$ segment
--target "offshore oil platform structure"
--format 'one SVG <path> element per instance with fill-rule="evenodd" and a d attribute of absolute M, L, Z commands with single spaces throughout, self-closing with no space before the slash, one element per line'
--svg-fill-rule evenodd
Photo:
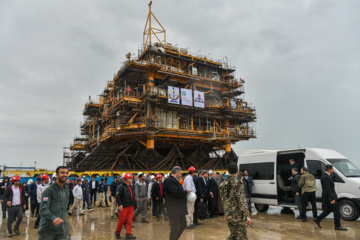
<path fill-rule="evenodd" d="M 150 2 L 148 16 L 143 35 L 143 43 L 136 60 L 131 53 L 126 55 L 127 60 L 106 87 L 96 102 L 89 97 L 89 102 L 85 104 L 83 113 L 85 120 L 81 125 L 81 137 L 76 137 L 70 147 L 64 151 L 64 161 L 72 171 L 112 171 L 137 170 L 146 171 L 169 170 L 176 165 L 186 168 L 193 165 L 198 169 L 227 169 L 228 163 L 237 161 L 237 157 L 230 144 L 256 137 L 251 125 L 256 119 L 255 109 L 240 97 L 244 92 L 244 80 L 235 78 L 235 68 L 229 65 L 226 58 L 219 60 L 215 60 L 206 55 L 193 54 L 187 49 L 166 42 L 166 31 L 152 12 Z M 159 27 L 151 26 L 154 19 Z M 159 37 L 164 37 L 162 42 Z"/>

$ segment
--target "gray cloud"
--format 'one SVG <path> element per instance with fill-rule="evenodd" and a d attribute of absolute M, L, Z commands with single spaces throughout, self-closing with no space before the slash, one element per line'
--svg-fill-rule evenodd
<path fill-rule="evenodd" d="M 322 147 L 335 149 L 359 163 L 357 150 L 360 131 L 358 125 L 360 96 L 358 92 L 360 85 L 358 78 L 360 74 L 359 46 L 360 38 L 360 4 L 356 1 L 215 1 L 159 1 L 153 2 L 153 11 L 167 31 L 168 42 L 189 48 L 194 52 L 199 50 L 216 58 L 228 56 L 236 67 L 238 76 L 246 80 L 246 99 L 256 107 L 259 117 L 256 127 L 259 138 L 234 145 L 238 155 L 248 149 L 290 149 L 300 147 Z M 130 51 L 136 53 L 141 43 L 147 12 L 148 1 L 57 1 L 34 0 L 30 1 L 1 1 L 0 6 L 0 146 L 2 157 L 0 164 L 17 165 L 32 165 L 35 160 L 40 167 L 53 168 L 62 162 L 62 146 L 68 146 L 74 136 L 79 133 L 79 124 L 82 119 L 82 110 L 89 95 L 94 97 L 101 92 L 125 59 L 125 54 Z"/>

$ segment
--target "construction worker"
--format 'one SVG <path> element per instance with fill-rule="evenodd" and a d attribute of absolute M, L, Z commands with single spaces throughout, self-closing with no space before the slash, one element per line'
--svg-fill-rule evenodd
<path fill-rule="evenodd" d="M 134 210 L 135 201 L 135 197 L 132 189 L 131 186 L 130 186 L 133 180 L 133 177 L 131 173 L 126 173 L 123 178 L 123 182 L 120 183 L 117 189 L 116 196 L 116 201 L 119 207 L 119 216 L 117 226 L 115 233 L 116 239 L 121 239 L 120 233 L 124 223 L 125 223 L 126 220 L 126 235 L 125 239 L 136 239 L 136 237 L 132 235 L 131 230 L 132 232 L 132 226 Z"/>
<path fill-rule="evenodd" d="M 43 192 L 50 186 L 49 182 L 50 178 L 49 178 L 48 174 L 44 174 L 41 178 L 42 182 L 37 188 L 37 200 L 40 208 L 41 201 Z M 40 220 L 41 219 L 40 214 L 39 214 L 35 222 L 34 228 L 39 228 Z"/>
<path fill-rule="evenodd" d="M 196 171 L 195 167 L 191 166 L 188 170 L 188 174 L 184 180 L 183 185 L 183 189 L 187 191 L 188 190 L 196 196 L 196 190 L 193 178 L 195 175 Z M 186 214 L 187 229 L 194 229 L 195 227 L 193 220 L 193 215 L 195 208 L 194 210 L 195 201 L 187 201 L 187 216 Z"/>
<path fill-rule="evenodd" d="M 56 170 L 56 182 L 55 182 L 43 192 L 42 197 L 40 208 L 40 214 L 41 218 L 39 232 L 38 230 L 39 236 L 38 240 L 70 240 L 69 232 L 70 228 L 66 218 L 67 214 L 66 212 L 69 200 L 69 194 L 70 196 L 69 188 L 67 184 L 65 184 L 68 178 L 69 172 L 67 166 L 59 166 Z"/>
<path fill-rule="evenodd" d="M 137 208 L 135 212 L 133 217 L 133 221 L 135 221 L 136 218 L 139 213 L 141 212 L 142 218 L 142 223 L 148 223 L 150 222 L 146 220 L 147 212 L 147 196 L 148 192 L 147 189 L 147 185 L 145 181 L 145 176 L 142 172 L 140 175 L 139 173 L 139 181 L 135 183 L 135 198 L 137 202 Z"/>
<path fill-rule="evenodd" d="M 6 189 L 4 194 L 3 199 L 6 203 L 8 207 L 8 217 L 7 221 L 8 237 L 12 237 L 13 235 L 12 228 L 12 224 L 15 220 L 15 218 L 17 219 L 14 227 L 14 231 L 16 235 L 20 235 L 19 227 L 22 221 L 23 217 L 23 211 L 26 207 L 25 200 L 25 196 L 21 188 L 20 183 L 21 180 L 19 176 L 16 175 L 11 178 L 11 181 L 12 185 Z"/>

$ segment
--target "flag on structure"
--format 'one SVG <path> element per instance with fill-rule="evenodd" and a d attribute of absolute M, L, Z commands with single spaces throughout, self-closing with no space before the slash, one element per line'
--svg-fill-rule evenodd
<path fill-rule="evenodd" d="M 204 108 L 205 106 L 204 92 L 196 91 L 194 91 L 194 105 L 195 107 Z"/>
<path fill-rule="evenodd" d="M 168 86 L 168 103 L 176 104 L 180 104 L 180 101 L 179 88 L 177 87 Z"/>
<path fill-rule="evenodd" d="M 190 89 L 181 88 L 181 101 L 182 105 L 190 106 L 194 106 L 193 105 L 192 90 Z"/>

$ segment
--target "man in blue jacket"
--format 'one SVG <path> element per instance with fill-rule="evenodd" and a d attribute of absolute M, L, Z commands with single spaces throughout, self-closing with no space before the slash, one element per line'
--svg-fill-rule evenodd
<path fill-rule="evenodd" d="M 252 177 L 248 175 L 248 171 L 246 170 L 244 170 L 244 179 L 247 183 L 249 191 L 249 197 L 248 208 L 250 213 L 252 213 L 251 203 L 251 199 L 252 187 L 254 185 Z"/>
<path fill-rule="evenodd" d="M 38 186 L 41 182 L 41 178 L 37 178 L 36 181 L 36 182 L 31 183 L 29 191 L 30 200 L 31 212 L 31 217 L 37 217 L 39 212 L 39 205 L 37 201 L 37 184 Z M 35 216 L 35 212 L 36 210 L 36 214 Z"/>

